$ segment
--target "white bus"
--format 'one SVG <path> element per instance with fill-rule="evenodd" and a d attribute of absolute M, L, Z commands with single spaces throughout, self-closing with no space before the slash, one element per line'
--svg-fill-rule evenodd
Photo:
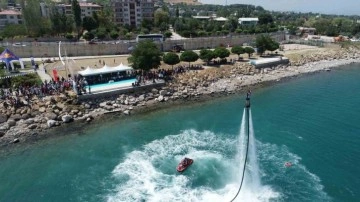
<path fill-rule="evenodd" d="M 164 38 L 163 34 L 147 34 L 143 35 L 138 35 L 136 38 L 136 42 L 142 41 L 145 40 L 151 40 L 157 42 L 163 42 L 165 38 Z"/>

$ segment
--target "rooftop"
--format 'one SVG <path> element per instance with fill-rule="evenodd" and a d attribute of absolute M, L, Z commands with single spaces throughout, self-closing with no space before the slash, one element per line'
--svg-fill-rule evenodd
<path fill-rule="evenodd" d="M 17 10 L 2 10 L 4 11 L 0 11 L 0 15 L 21 15 L 21 12 Z"/>
<path fill-rule="evenodd" d="M 240 18 L 237 20 L 242 21 L 257 21 L 260 19 L 256 18 Z"/>

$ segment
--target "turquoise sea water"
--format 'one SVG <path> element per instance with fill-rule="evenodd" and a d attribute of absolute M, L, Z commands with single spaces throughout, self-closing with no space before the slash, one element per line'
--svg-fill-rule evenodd
<path fill-rule="evenodd" d="M 120 84 L 124 85 L 126 84 L 131 86 L 132 83 L 135 83 L 136 79 L 128 79 L 126 80 L 118 81 L 110 83 L 99 84 L 91 85 L 91 87 L 92 89 L 107 87 L 115 86 Z"/>
<path fill-rule="evenodd" d="M 124 119 L 106 118 L 100 123 L 93 123 L 79 131 L 68 130 L 61 133 L 71 133 L 63 137 L 59 131 L 59 137 L 45 140 L 21 150 L 13 151 L 12 154 L 0 157 L 0 201 L 230 201 L 237 191 L 241 169 L 239 163 L 241 156 L 239 140 L 241 123 L 243 115 L 244 95 L 237 95 L 208 102 L 162 110 L 144 115 L 131 116 Z M 253 91 L 251 112 L 255 137 L 257 160 L 261 182 L 256 184 L 247 178 L 238 201 L 356 201 L 360 198 L 360 176 L 359 172 L 360 160 L 360 110 L 359 106 L 360 100 L 360 65 L 351 65 L 345 68 L 307 76 Z M 175 169 L 177 164 L 185 156 L 193 158 L 195 163 L 182 174 L 178 174 Z M 288 160 L 294 165 L 289 168 L 283 167 Z M 248 174 L 253 174 L 254 167 L 248 167 Z"/>

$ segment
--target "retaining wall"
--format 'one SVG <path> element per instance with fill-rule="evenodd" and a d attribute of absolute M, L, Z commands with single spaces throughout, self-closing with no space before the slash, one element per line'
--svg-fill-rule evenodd
<path fill-rule="evenodd" d="M 162 51 L 168 51 L 172 49 L 173 45 L 178 44 L 184 45 L 185 50 L 192 50 L 204 48 L 214 48 L 220 46 L 228 46 L 242 45 L 245 43 L 253 43 L 257 35 L 238 35 L 240 36 L 226 37 L 215 37 L 197 38 L 193 38 L 181 40 L 167 40 L 160 44 L 159 45 Z M 74 43 L 70 44 L 61 44 L 61 54 L 65 56 L 65 49 L 67 56 L 86 56 L 109 55 L 113 55 L 126 54 L 130 53 L 129 48 L 135 46 L 136 43 L 105 44 L 97 43 L 99 44 L 79 44 Z M 9 46 L 10 49 L 19 57 L 27 58 L 32 56 L 35 57 L 59 57 L 59 49 L 57 43 L 39 44 L 32 43 L 31 45 L 17 47 Z M 281 41 L 285 40 L 285 36 L 284 32 L 279 32 L 270 34 L 276 41 Z"/>

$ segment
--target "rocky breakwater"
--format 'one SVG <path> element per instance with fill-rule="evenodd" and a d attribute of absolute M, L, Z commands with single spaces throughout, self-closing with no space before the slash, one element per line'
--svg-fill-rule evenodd
<path fill-rule="evenodd" d="M 120 95 L 103 99 L 79 102 L 75 95 L 67 94 L 45 97 L 40 99 L 36 97 L 32 98 L 29 103 L 22 100 L 23 105 L 20 107 L 5 107 L 4 101 L 0 101 L 0 146 L 7 145 L 12 143 L 21 142 L 29 137 L 46 134 L 41 132 L 50 128 L 65 125 L 73 121 L 86 123 L 98 118 L 105 114 L 116 113 L 126 116 L 143 110 L 154 109 L 167 104 L 171 105 L 176 102 L 181 104 L 183 101 L 196 100 L 210 96 L 223 95 L 227 95 L 246 88 L 268 81 L 277 81 L 282 78 L 295 76 L 299 74 L 323 70 L 327 68 L 359 61 L 360 55 L 359 49 L 352 48 L 350 49 L 341 49 L 337 51 L 331 51 L 320 54 L 306 55 L 302 56 L 300 61 L 291 61 L 290 65 L 280 65 L 275 67 L 258 69 L 247 63 L 241 62 L 237 62 L 233 65 L 226 65 L 219 67 L 210 68 L 203 70 L 189 71 L 183 74 L 178 75 L 164 87 L 156 88 L 146 91 Z"/>
<path fill-rule="evenodd" d="M 84 114 L 84 107 L 77 102 L 76 96 L 71 96 L 63 94 L 55 96 L 48 96 L 40 99 L 35 96 L 29 102 L 23 100 L 21 96 L 18 107 L 10 106 L 3 101 L 0 102 L 0 145 L 6 145 L 10 143 L 16 143 L 27 137 L 40 135 L 39 132 L 52 127 L 72 122 L 75 119 L 80 117 L 89 121 L 93 118 Z"/>
<path fill-rule="evenodd" d="M 297 59 L 291 60 L 290 62 L 290 66 L 301 66 L 306 65 L 310 63 L 321 61 L 329 61 L 342 60 L 346 60 L 359 59 L 360 57 L 360 52 L 359 48 L 355 47 L 348 47 L 350 48 L 329 49 L 319 51 L 315 53 L 309 54 L 303 54 Z"/>

